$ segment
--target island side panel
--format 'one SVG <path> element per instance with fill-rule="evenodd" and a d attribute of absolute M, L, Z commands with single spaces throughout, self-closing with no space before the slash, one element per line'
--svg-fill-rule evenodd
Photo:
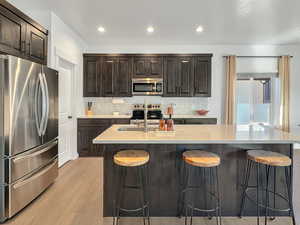
<path fill-rule="evenodd" d="M 246 162 L 246 151 L 250 149 L 263 149 L 282 153 L 292 157 L 292 149 L 290 144 L 244 144 L 234 145 L 224 144 L 193 145 L 149 144 L 145 145 L 137 144 L 110 144 L 105 146 L 104 159 L 104 216 L 109 217 L 113 215 L 113 202 L 116 186 L 113 182 L 114 167 L 113 166 L 113 155 L 118 151 L 126 149 L 136 149 L 147 150 L 150 154 L 149 169 L 150 179 L 149 190 L 148 188 L 151 208 L 151 216 L 163 216 L 161 217 L 177 216 L 177 199 L 179 191 L 179 171 L 178 162 L 181 162 L 181 156 L 182 152 L 188 149 L 201 149 L 217 153 L 221 158 L 221 164 L 219 168 L 219 174 L 221 191 L 222 209 L 223 216 L 237 216 L 240 208 L 241 188 L 241 184 L 243 181 Z M 138 194 L 135 190 L 125 193 L 125 207 L 132 208 L 138 206 Z M 278 178 L 277 181 L 278 186 L 277 190 L 285 195 L 284 170 L 277 171 Z M 245 207 L 245 216 L 256 216 L 256 210 L 255 205 L 248 201 Z M 130 169 L 127 176 L 128 182 L 135 183 L 134 177 L 137 171 Z M 203 195 L 194 196 L 197 202 L 203 202 Z M 276 207 L 283 207 L 287 205 L 278 200 Z M 262 174 L 260 178 L 261 183 L 265 185 L 265 176 Z M 252 184 L 256 184 L 256 178 L 252 176 L 250 180 Z M 287 214 L 275 212 L 277 213 L 272 214 L 278 216 Z M 273 179 L 270 179 L 270 187 L 273 183 Z M 264 167 L 261 167 L 261 171 L 265 171 Z M 252 175 L 256 174 L 254 169 Z M 197 216 L 204 216 L 202 213 Z"/>

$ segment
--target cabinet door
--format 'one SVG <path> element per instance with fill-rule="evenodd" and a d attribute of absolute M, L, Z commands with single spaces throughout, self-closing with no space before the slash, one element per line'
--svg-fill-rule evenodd
<path fill-rule="evenodd" d="M 150 57 L 136 57 L 134 58 L 133 69 L 133 77 L 136 78 L 143 78 L 147 77 L 152 78 L 162 78 L 163 74 L 163 62 L 162 57 L 152 57 L 148 56 Z"/>
<path fill-rule="evenodd" d="M 118 76 L 117 71 L 117 60 L 119 60 L 115 57 L 104 57 L 102 63 L 101 69 L 102 71 L 101 76 L 102 74 L 102 84 L 103 96 L 106 97 L 111 97 L 115 96 L 117 90 L 116 85 L 116 81 Z"/>
<path fill-rule="evenodd" d="M 3 52 L 13 55 L 21 57 L 24 56 L 25 52 L 26 26 L 26 23 L 20 18 L 15 15 L 4 8 L 0 6 L 0 51 Z"/>
<path fill-rule="evenodd" d="M 158 78 L 162 78 L 163 74 L 163 62 L 162 57 L 150 57 L 152 58 L 148 58 L 148 71 L 150 76 L 153 77 Z"/>
<path fill-rule="evenodd" d="M 179 95 L 178 82 L 178 62 L 177 57 L 166 57 L 164 63 L 164 96 L 167 97 L 176 97 Z"/>
<path fill-rule="evenodd" d="M 27 35 L 26 42 L 27 48 L 26 53 L 29 60 L 34 61 L 38 63 L 45 64 L 46 66 L 47 62 L 47 35 L 37 29 L 31 25 L 27 23 L 26 37 Z"/>
<path fill-rule="evenodd" d="M 83 96 L 86 97 L 97 97 L 101 95 L 100 85 L 101 75 L 99 70 L 100 58 L 94 57 L 85 57 L 84 60 L 84 74 L 83 72 L 84 85 Z"/>
<path fill-rule="evenodd" d="M 194 96 L 206 97 L 210 97 L 211 95 L 211 58 L 207 57 L 197 57 L 195 58 L 194 75 Z"/>
<path fill-rule="evenodd" d="M 117 89 L 114 94 L 114 96 L 124 97 L 128 97 L 132 96 L 131 80 L 132 74 L 132 62 L 131 57 L 121 57 L 118 59 L 117 66 L 118 67 L 117 76 L 115 80 L 114 79 L 115 85 L 113 86 L 117 87 Z"/>
<path fill-rule="evenodd" d="M 78 153 L 80 157 L 84 157 L 101 156 L 102 154 L 102 150 L 101 145 L 94 145 L 93 143 L 93 139 L 95 138 L 109 127 L 100 126 L 98 127 L 90 126 L 92 127 L 82 127 L 78 128 Z"/>
<path fill-rule="evenodd" d="M 185 97 L 192 96 L 193 92 L 192 84 L 193 66 L 192 58 L 190 57 L 180 57 L 178 58 L 179 74 L 178 82 L 179 82 L 180 97 Z"/>
<path fill-rule="evenodd" d="M 134 60 L 133 66 L 134 74 L 133 72 L 133 77 L 136 78 L 146 77 L 147 75 L 147 58 L 143 57 L 135 57 Z"/>

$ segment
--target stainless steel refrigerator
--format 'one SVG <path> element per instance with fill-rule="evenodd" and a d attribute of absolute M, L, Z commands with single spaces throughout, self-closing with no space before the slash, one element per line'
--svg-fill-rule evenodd
<path fill-rule="evenodd" d="M 52 183 L 58 175 L 58 72 L 47 67 L 36 63 L 12 56 L 4 55 L 0 55 L 0 133 L 1 137 L 0 144 L 0 221 L 4 221 L 14 215 L 27 205 L 45 190 Z"/>

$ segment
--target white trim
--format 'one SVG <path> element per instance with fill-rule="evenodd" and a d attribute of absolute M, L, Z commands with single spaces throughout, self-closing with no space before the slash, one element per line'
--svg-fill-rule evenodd
<path fill-rule="evenodd" d="M 55 46 L 54 47 L 55 66 L 55 70 L 56 68 L 58 71 L 59 65 L 60 59 L 61 59 L 68 62 L 68 63 L 72 64 L 72 77 L 73 75 L 72 84 L 72 96 L 76 96 L 77 95 L 75 90 L 76 90 L 76 79 L 78 67 L 78 65 L 75 59 L 69 56 Z M 75 102 L 72 102 L 71 105 L 73 121 L 72 126 L 73 129 L 71 129 L 77 131 L 76 117 L 76 107 Z M 71 149 L 77 149 L 77 136 L 75 135 L 71 135 L 72 140 L 71 141 Z M 77 159 L 79 156 L 77 151 L 71 153 L 71 159 Z"/>

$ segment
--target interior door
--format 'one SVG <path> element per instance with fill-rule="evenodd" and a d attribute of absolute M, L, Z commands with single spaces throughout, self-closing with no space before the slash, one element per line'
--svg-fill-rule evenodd
<path fill-rule="evenodd" d="M 72 159 L 72 136 L 76 136 L 76 130 L 74 133 L 73 124 L 73 120 L 74 122 L 72 111 L 72 95 L 73 73 L 73 64 L 67 62 L 67 61 L 60 59 L 58 67 L 59 75 L 59 145 L 58 150 L 59 154 L 58 156 L 59 162 L 59 166 L 61 166 L 68 161 Z"/>
<path fill-rule="evenodd" d="M 8 130 L 8 142 L 9 148 L 5 155 L 12 156 L 38 146 L 41 144 L 41 136 L 39 132 L 39 123 L 38 119 L 40 110 L 37 106 L 40 101 L 40 79 L 41 67 L 40 65 L 26 60 L 11 56 L 8 56 L 8 71 L 6 71 L 4 80 L 5 84 L 5 96 L 9 96 L 5 100 L 5 105 L 8 108 L 4 110 L 4 116 L 5 126 Z"/>
<path fill-rule="evenodd" d="M 58 72 L 55 70 L 45 67 L 43 67 L 43 72 L 45 83 L 45 88 L 47 92 L 47 116 L 45 122 L 43 126 L 44 131 L 43 134 L 43 143 L 47 143 L 57 138 L 58 136 Z"/>

